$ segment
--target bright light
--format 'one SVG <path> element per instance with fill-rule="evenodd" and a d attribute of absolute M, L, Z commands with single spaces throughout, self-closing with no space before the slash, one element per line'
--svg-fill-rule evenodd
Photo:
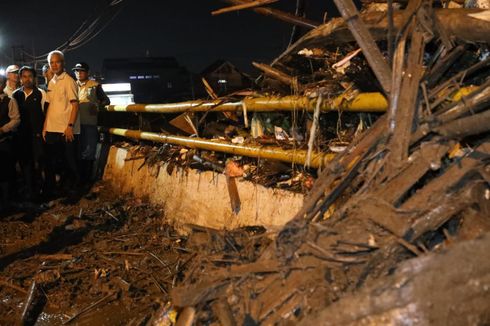
<path fill-rule="evenodd" d="M 3 75 L 4 77 L 5 73 L 5 68 L 1 67 L 3 68 L 0 68 L 0 75 Z"/>
<path fill-rule="evenodd" d="M 130 92 L 131 90 L 131 84 L 129 83 L 114 83 L 110 84 L 102 84 L 102 87 L 104 91 L 108 93 L 115 92 Z"/>
<path fill-rule="evenodd" d="M 224 79 L 220 79 L 219 78 L 218 83 L 222 84 L 226 84 L 227 82 L 228 81 Z"/>

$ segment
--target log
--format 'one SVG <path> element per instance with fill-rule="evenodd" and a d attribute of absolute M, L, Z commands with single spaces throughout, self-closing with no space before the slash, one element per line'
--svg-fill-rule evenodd
<path fill-rule="evenodd" d="M 487 257 L 490 246 L 490 234 L 486 234 L 483 238 L 456 244 L 448 250 L 438 254 L 431 254 L 402 263 L 394 274 L 379 280 L 373 285 L 353 294 L 347 296 L 318 313 L 305 317 L 298 325 L 396 325 L 412 321 L 422 325 L 427 324 L 436 325 L 461 325 L 468 324 L 472 319 L 475 323 L 487 321 L 490 308 L 490 260 L 481 257 Z"/>

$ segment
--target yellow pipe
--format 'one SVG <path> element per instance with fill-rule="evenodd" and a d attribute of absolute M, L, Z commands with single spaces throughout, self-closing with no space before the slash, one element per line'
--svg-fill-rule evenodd
<path fill-rule="evenodd" d="M 239 145 L 220 140 L 209 140 L 201 138 L 195 138 L 179 136 L 174 136 L 157 133 L 115 128 L 110 128 L 109 133 L 114 135 L 141 140 L 145 140 L 162 143 L 168 143 L 198 149 L 227 153 L 235 155 L 267 159 L 271 159 L 303 165 L 305 164 L 307 155 L 307 150 L 286 150 L 279 147 L 248 145 Z M 335 154 L 312 152 L 310 166 L 314 168 L 318 168 L 325 165 L 334 158 Z"/>
<path fill-rule="evenodd" d="M 316 98 L 311 99 L 305 96 L 287 96 L 283 97 L 268 97 L 246 98 L 242 101 L 224 103 L 221 99 L 207 101 L 203 100 L 190 101 L 177 103 L 153 104 L 109 105 L 106 110 L 113 112 L 132 112 L 165 113 L 204 112 L 209 110 L 222 112 L 225 111 L 242 111 L 245 104 L 247 111 L 267 112 L 272 111 L 284 111 L 303 110 L 313 112 L 316 106 L 317 100 Z M 360 93 L 351 100 L 347 100 L 343 95 L 337 97 L 332 100 L 324 100 L 319 108 L 324 112 L 341 110 L 353 112 L 386 112 L 388 105 L 387 101 L 381 93 L 374 92 L 372 93 Z"/>

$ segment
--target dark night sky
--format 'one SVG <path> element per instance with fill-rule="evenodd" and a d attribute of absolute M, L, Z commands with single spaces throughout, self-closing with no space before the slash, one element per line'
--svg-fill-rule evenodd
<path fill-rule="evenodd" d="M 270 17 L 262 16 L 250 11 L 235 12 L 212 17 L 210 11 L 229 5 L 218 0 L 125 0 L 126 5 L 122 11 L 102 33 L 82 48 L 66 53 L 67 66 L 71 67 L 76 61 L 86 61 L 93 67 L 92 71 L 99 71 L 103 58 L 114 58 L 144 56 L 148 51 L 151 56 L 175 56 L 180 63 L 197 73 L 219 58 L 228 59 L 244 71 L 253 72 L 250 61 L 269 62 L 284 50 L 288 43 L 292 26 Z M 31 0 L 11 3 L 12 10 L 3 5 L 0 11 L 0 65 L 4 67 L 10 63 L 7 57 L 11 55 L 13 45 L 23 45 L 29 53 L 34 49 L 37 55 L 48 52 L 68 39 L 84 20 L 93 14 L 95 5 L 103 0 L 86 0 L 82 1 L 64 0 Z M 328 1 L 320 0 L 309 0 L 309 18 L 320 21 L 327 8 Z M 295 0 L 281 0 L 274 7 L 294 13 Z"/>

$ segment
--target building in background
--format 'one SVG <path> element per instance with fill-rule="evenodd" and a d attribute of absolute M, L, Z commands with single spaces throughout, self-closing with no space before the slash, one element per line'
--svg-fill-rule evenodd
<path fill-rule="evenodd" d="M 103 84 L 111 84 L 130 83 L 131 92 L 134 97 L 134 102 L 139 103 L 156 103 L 173 102 L 187 100 L 194 98 L 193 81 L 194 79 L 189 71 L 184 67 L 180 65 L 174 57 L 142 57 L 140 58 L 130 58 L 104 59 L 102 68 Z"/>
<path fill-rule="evenodd" d="M 240 72 L 233 64 L 225 60 L 218 60 L 206 68 L 202 71 L 201 76 L 206 79 L 216 93 L 221 96 L 231 92 L 243 89 L 248 88 L 252 85 L 252 81 L 250 77 L 244 73 Z"/>

